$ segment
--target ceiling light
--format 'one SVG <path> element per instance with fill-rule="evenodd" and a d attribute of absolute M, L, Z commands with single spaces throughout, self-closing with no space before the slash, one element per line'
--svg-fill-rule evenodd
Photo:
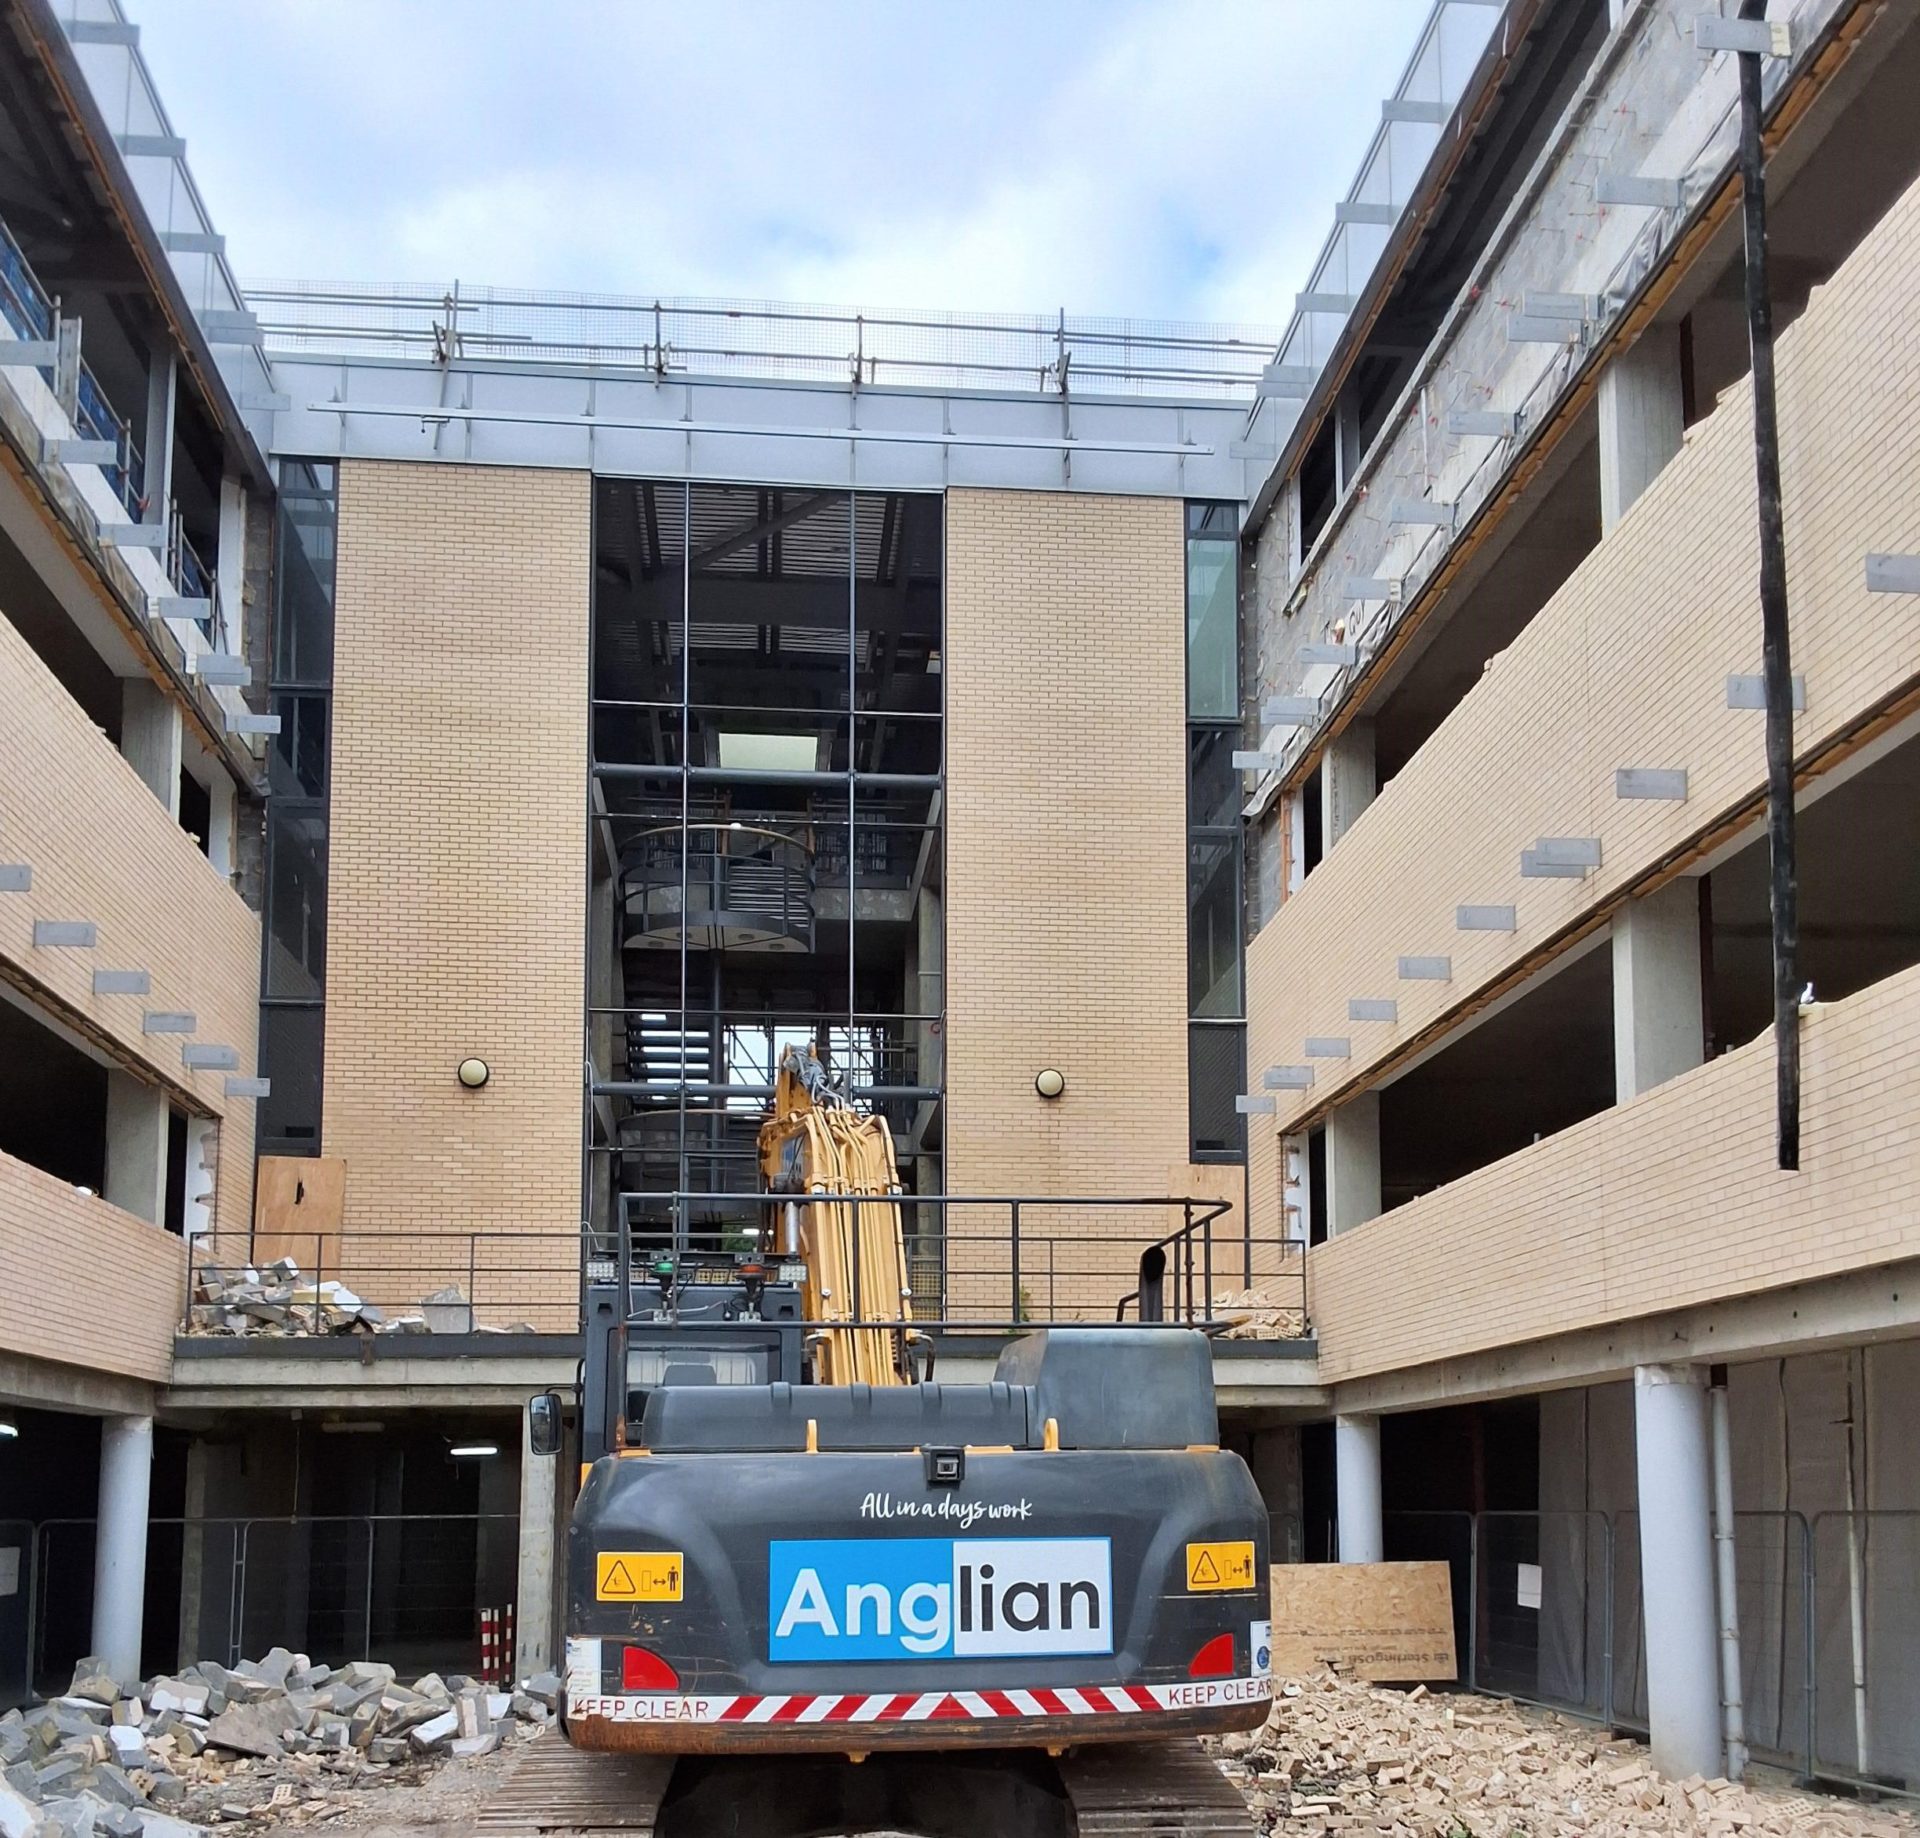
<path fill-rule="evenodd" d="M 448 1452 L 453 1459 L 481 1459 L 497 1457 L 499 1453 L 499 1445 L 492 1443 L 453 1444 Z"/>
<path fill-rule="evenodd" d="M 17 1438 L 20 1432 L 17 1425 L 10 1420 L 0 1419 L 0 1440 L 8 1440 Z"/>

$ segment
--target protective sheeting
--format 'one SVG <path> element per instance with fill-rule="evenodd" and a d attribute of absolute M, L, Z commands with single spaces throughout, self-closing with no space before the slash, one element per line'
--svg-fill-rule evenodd
<path fill-rule="evenodd" d="M 1920 1787 L 1920 1441 L 1913 1424 L 1920 1401 L 1920 1339 L 1736 1365 L 1729 1374 L 1743 1701 L 1749 1746 L 1832 1774 Z M 1644 1722 L 1646 1709 L 1631 1385 L 1625 1383 L 1547 1394 L 1541 1398 L 1539 1695 L 1628 1723 Z"/>

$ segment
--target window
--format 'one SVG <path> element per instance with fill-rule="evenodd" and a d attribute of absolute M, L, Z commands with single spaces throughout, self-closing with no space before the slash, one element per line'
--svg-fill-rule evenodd
<path fill-rule="evenodd" d="M 1238 506 L 1194 503 L 1187 506 L 1186 583 L 1188 913 L 1189 1099 L 1190 1155 L 1195 1161 L 1240 1161 L 1243 1132 L 1234 1099 L 1244 1087 L 1243 912 L 1240 780 L 1230 757 L 1240 738 L 1238 571 Z"/>
<path fill-rule="evenodd" d="M 282 469 L 278 519 L 279 576 L 272 649 L 271 704 L 282 725 L 270 751 L 260 1068 L 272 1087 L 256 1118 L 261 1153 L 315 1155 L 320 1151 L 321 1049 L 324 1031 L 329 833 L 330 721 L 337 496 L 335 467 L 322 462 L 285 462 Z"/>

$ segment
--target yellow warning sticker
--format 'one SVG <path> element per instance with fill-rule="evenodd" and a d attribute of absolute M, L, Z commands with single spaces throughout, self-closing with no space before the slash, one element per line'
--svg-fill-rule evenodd
<path fill-rule="evenodd" d="M 1248 1589 L 1254 1587 L 1254 1544 L 1250 1541 L 1188 1543 L 1185 1548 L 1187 1589 L 1193 1591 Z"/>
<path fill-rule="evenodd" d="M 677 1551 L 648 1551 L 644 1552 L 598 1552 L 596 1559 L 596 1599 L 603 1601 L 677 1602 L 683 1599 L 684 1553 Z"/>

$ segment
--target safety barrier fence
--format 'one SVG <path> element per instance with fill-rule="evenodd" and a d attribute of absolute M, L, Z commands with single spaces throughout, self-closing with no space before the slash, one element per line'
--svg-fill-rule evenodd
<path fill-rule="evenodd" d="M 1789 1510 L 1735 1512 L 1734 1539 L 1744 1740 L 1753 1754 L 1822 1781 L 1920 1796 L 1920 1512 L 1884 1510 L 1806 1514 Z M 1640 1590 L 1639 1515 L 1629 1510 L 1392 1512 L 1384 1516 L 1388 1559 L 1444 1561 L 1450 1565 L 1460 1677 L 1471 1687 L 1642 1732 L 1647 1725 L 1646 1641 Z"/>
<path fill-rule="evenodd" d="M 484 1675 L 488 1614 L 496 1628 L 513 1614 L 518 1562 L 518 1516 L 513 1513 L 157 1517 L 149 1520 L 143 1673 L 151 1675 L 207 1658 L 229 1667 L 281 1644 L 332 1666 L 360 1659 L 387 1661 L 408 1678 L 433 1671 Z M 64 1690 L 75 1661 L 89 1652 L 96 1523 L 91 1517 L 0 1522 L 0 1585 L 0 1642 L 0 1706 Z"/>
<path fill-rule="evenodd" d="M 1220 1201 L 1191 1198 L 696 1194 L 664 1192 L 619 1195 L 636 1285 L 656 1289 L 658 1260 L 684 1252 L 737 1253 L 772 1247 L 783 1210 L 844 1203 L 856 1218 L 862 1207 L 897 1206 L 906 1246 L 912 1318 L 922 1325 L 959 1331 L 1010 1331 L 1024 1326 L 1133 1319 L 1273 1338 L 1300 1338 L 1307 1332 L 1304 1247 L 1283 1235 L 1253 1232 L 1241 1211 Z M 571 1333 L 577 1331 L 582 1256 L 591 1280 L 612 1282 L 619 1263 L 618 1233 L 501 1232 L 274 1231 L 205 1234 L 193 1242 L 184 1330 L 197 1338 L 260 1332 L 300 1337 L 354 1331 L 355 1310 L 370 1305 L 372 1331 Z M 851 1320 L 884 1323 L 892 1318 L 892 1277 L 862 1268 L 854 1256 Z"/>
<path fill-rule="evenodd" d="M 808 1209 L 843 1206 L 854 1222 L 864 1207 L 897 1207 L 906 1247 L 912 1319 L 921 1326 L 955 1332 L 1008 1332 L 1027 1326 L 1089 1324 L 1122 1320 L 1190 1326 L 1267 1338 L 1300 1338 L 1307 1332 L 1304 1246 L 1282 1234 L 1254 1231 L 1244 1212 L 1223 1201 L 1191 1197 L 674 1193 L 623 1194 L 626 1251 L 637 1273 L 657 1257 L 668 1269 L 679 1251 L 735 1252 L 802 1244 Z M 883 1327 L 894 1320 L 893 1272 L 863 1269 L 855 1227 L 846 1320 Z M 620 1264 L 620 1241 L 611 1233 L 593 1243 L 589 1266 L 598 1281 L 613 1281 Z"/>

